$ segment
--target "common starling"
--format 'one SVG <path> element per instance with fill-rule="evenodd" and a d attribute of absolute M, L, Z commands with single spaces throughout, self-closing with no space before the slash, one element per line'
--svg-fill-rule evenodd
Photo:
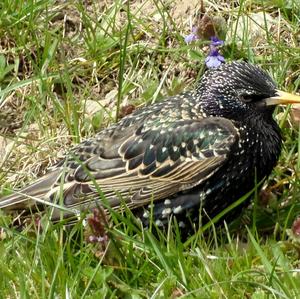
<path fill-rule="evenodd" d="M 194 91 L 185 92 L 134 112 L 71 149 L 67 155 L 47 174 L 32 184 L 17 192 L 0 200 L 0 208 L 7 210 L 42 210 L 48 205 L 53 207 L 52 219 L 59 219 L 61 212 L 59 205 L 63 205 L 69 212 L 63 209 L 64 217 L 69 217 L 73 212 L 91 209 L 99 204 L 107 209 L 107 204 L 113 209 L 118 210 L 124 202 L 146 227 L 152 216 L 157 226 L 164 226 L 172 215 L 178 219 L 179 226 L 183 227 L 190 221 L 197 221 L 200 208 L 207 216 L 212 217 L 253 189 L 256 182 L 261 182 L 270 174 L 280 155 L 282 140 L 279 128 L 272 116 L 276 104 L 300 103 L 300 97 L 280 91 L 268 74 L 256 66 L 242 62 L 234 62 L 206 72 Z"/>

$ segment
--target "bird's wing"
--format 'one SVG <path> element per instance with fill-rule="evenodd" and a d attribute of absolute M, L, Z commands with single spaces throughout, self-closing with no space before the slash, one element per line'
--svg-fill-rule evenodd
<path fill-rule="evenodd" d="M 55 194 L 63 189 L 64 205 L 69 208 L 89 207 L 91 203 L 95 206 L 95 200 L 99 198 L 99 189 L 104 194 L 110 206 L 114 208 L 119 206 L 122 198 L 130 208 L 144 205 L 148 202 L 166 197 L 199 184 L 208 178 L 223 165 L 230 153 L 231 148 L 238 138 L 237 132 L 232 122 L 223 118 L 207 118 L 199 120 L 179 120 L 164 124 L 151 129 L 144 124 L 136 128 L 130 127 L 122 132 L 118 132 L 107 139 L 103 138 L 101 145 L 96 140 L 81 144 L 73 152 L 73 156 L 60 165 L 60 170 L 56 169 L 45 177 L 20 192 L 27 194 L 53 200 Z M 0 208 L 8 208 L 13 209 L 22 207 L 21 197 L 17 194 L 0 201 Z M 14 201 L 18 204 L 14 207 Z M 24 206 L 28 205 L 28 201 Z"/>

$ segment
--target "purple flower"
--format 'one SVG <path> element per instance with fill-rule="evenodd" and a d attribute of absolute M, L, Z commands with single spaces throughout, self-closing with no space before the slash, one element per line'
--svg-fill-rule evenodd
<path fill-rule="evenodd" d="M 187 44 L 191 43 L 191 42 L 199 39 L 198 35 L 197 34 L 197 27 L 193 27 L 192 29 L 192 33 L 186 36 L 185 37 L 184 39 Z"/>
<path fill-rule="evenodd" d="M 219 39 L 218 37 L 214 36 L 212 38 L 211 36 L 211 41 L 210 45 L 215 47 L 220 46 L 222 46 L 224 43 L 224 41 Z"/>
<path fill-rule="evenodd" d="M 212 45 L 211 44 L 210 51 L 210 52 L 206 59 L 205 58 L 205 63 L 208 68 L 216 68 L 220 66 L 225 60 L 223 56 L 221 55 L 220 54 L 217 48 Z"/>
<path fill-rule="evenodd" d="M 205 58 L 205 63 L 208 68 L 216 68 L 220 66 L 221 64 L 225 62 L 225 61 L 224 57 L 220 54 L 218 49 L 219 47 L 224 45 L 224 41 L 219 39 L 217 36 L 211 36 L 210 38 L 210 42 L 209 46 L 210 50 L 209 55 Z M 188 44 L 194 41 L 199 39 L 198 32 L 199 28 L 194 26 L 192 29 L 192 33 L 188 35 L 184 38 L 186 43 Z"/>

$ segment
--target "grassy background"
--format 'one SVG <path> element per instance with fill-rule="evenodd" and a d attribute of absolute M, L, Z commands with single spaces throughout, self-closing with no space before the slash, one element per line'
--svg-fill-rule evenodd
<path fill-rule="evenodd" d="M 156 0 L 132 1 L 37 1 L 3 0 L 0 5 L 0 186 L 2 194 L 24 185 L 44 173 L 70 146 L 89 136 L 128 113 L 135 107 L 159 101 L 164 97 L 195 87 L 196 81 L 204 71 L 204 60 L 207 54 L 207 42 L 201 41 L 186 46 L 184 39 L 198 19 L 200 1 L 160 1 Z M 183 242 L 176 228 L 171 228 L 164 234 L 143 230 L 132 219 L 129 212 L 115 217 L 108 244 L 87 244 L 81 223 L 66 232 L 62 224 L 52 224 L 43 218 L 42 227 L 33 225 L 21 232 L 9 227 L 10 217 L 1 216 L 0 255 L 0 298 L 280 298 L 298 298 L 300 286 L 300 241 L 290 228 L 300 211 L 299 157 L 298 150 L 300 144 L 298 110 L 278 108 L 276 115 L 284 134 L 285 145 L 278 165 L 265 185 L 263 192 L 238 220 L 223 227 L 208 226 Z M 299 90 L 300 41 L 299 28 L 300 2 L 295 0 L 254 1 L 205 1 L 209 15 L 225 17 L 227 26 L 226 43 L 222 51 L 227 61 L 243 59 L 260 65 L 270 73 L 280 88 L 290 91 Z"/>

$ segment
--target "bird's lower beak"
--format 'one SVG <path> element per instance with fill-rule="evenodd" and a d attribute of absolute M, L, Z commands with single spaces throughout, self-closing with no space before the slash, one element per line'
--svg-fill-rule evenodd
<path fill-rule="evenodd" d="M 268 98 L 265 99 L 265 102 L 266 106 L 280 105 L 280 104 L 284 105 L 291 104 L 300 104 L 300 96 L 292 94 L 279 90 L 277 90 L 275 96 Z"/>

